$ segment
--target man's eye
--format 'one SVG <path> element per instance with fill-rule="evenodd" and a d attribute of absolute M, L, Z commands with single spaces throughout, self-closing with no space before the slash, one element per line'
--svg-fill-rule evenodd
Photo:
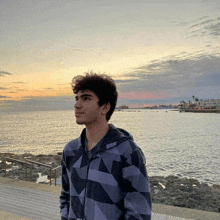
<path fill-rule="evenodd" d="M 86 100 L 90 100 L 90 98 L 88 97 L 84 97 L 85 102 Z"/>

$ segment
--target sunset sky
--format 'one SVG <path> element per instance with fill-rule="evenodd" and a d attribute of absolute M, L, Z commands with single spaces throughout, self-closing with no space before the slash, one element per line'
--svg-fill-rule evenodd
<path fill-rule="evenodd" d="M 66 109 L 71 108 L 73 99 L 70 83 L 74 76 L 91 70 L 95 72 L 108 74 L 114 78 L 117 84 L 119 92 L 119 98 L 118 105 L 125 104 L 132 106 L 140 106 L 156 104 L 169 104 L 178 103 L 182 100 L 188 101 L 194 95 L 200 99 L 220 98 L 220 0 L 107 0 L 47 0 L 43 1 L 27 0 L 0 0 L 1 15 L 0 66 L 0 109 L 5 111 L 18 110 L 43 110 L 60 108 Z"/>

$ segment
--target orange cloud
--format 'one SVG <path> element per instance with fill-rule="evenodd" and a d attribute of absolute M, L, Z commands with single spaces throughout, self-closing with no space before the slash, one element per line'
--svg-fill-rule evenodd
<path fill-rule="evenodd" d="M 159 99 L 163 98 L 167 96 L 168 95 L 163 92 L 159 92 L 155 93 L 151 92 L 135 92 L 131 91 L 133 92 L 126 92 L 119 94 L 119 98 L 132 99 Z"/>
<path fill-rule="evenodd" d="M 29 98 L 40 97 L 51 97 L 68 95 L 72 95 L 72 91 L 70 87 L 71 86 L 57 86 L 53 88 L 52 87 L 44 88 L 33 89 L 27 86 L 25 87 L 16 87 L 8 89 L 10 91 L 4 91 L 4 93 L 2 92 L 1 100 L 13 100 L 17 101 Z"/>

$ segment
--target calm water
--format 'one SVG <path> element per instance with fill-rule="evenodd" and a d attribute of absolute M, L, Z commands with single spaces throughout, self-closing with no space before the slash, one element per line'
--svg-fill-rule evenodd
<path fill-rule="evenodd" d="M 220 184 L 220 118 L 220 114 L 210 114 L 180 113 L 176 111 L 156 110 L 126 110 L 115 112 L 111 120 L 114 125 L 128 130 L 133 136 L 136 142 L 142 149 L 145 154 L 147 162 L 147 168 L 149 176 L 158 175 L 166 176 L 169 175 L 177 175 L 181 177 L 189 177 L 198 179 L 199 181 L 211 184 Z M 1 125 L 0 130 L 0 152 L 9 152 L 21 154 L 26 152 L 36 154 L 53 154 L 62 150 L 66 143 L 80 135 L 83 126 L 75 125 L 74 111 L 42 111 L 40 112 L 28 112 L 6 113 L 1 113 L 0 120 Z"/>

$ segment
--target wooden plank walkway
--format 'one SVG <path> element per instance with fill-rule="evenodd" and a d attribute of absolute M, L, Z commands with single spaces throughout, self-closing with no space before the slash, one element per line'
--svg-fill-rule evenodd
<path fill-rule="evenodd" d="M 39 190 L 27 188 L 8 185 L 0 183 L 0 211 L 7 212 L 26 218 L 36 220 L 56 220 L 60 219 L 59 206 L 59 196 L 48 192 L 44 192 Z M 164 214 L 152 213 L 152 220 L 187 220 L 186 218 L 182 218 L 178 217 L 165 215 Z"/>
<path fill-rule="evenodd" d="M 59 198 L 57 195 L 33 189 L 19 187 L 9 186 L 4 184 L 0 184 L 0 210 L 6 212 L 10 212 L 14 214 L 22 216 L 27 218 L 39 220 L 55 220 L 60 219 L 59 206 Z"/>

